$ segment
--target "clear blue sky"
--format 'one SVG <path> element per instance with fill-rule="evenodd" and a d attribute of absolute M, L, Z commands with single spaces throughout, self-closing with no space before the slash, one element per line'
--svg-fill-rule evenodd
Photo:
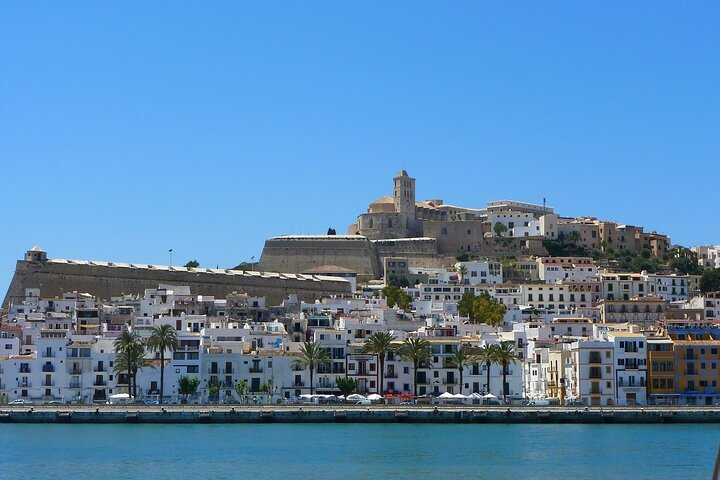
<path fill-rule="evenodd" d="M 51 257 L 165 263 L 172 247 L 177 265 L 196 258 L 204 266 L 229 267 L 260 254 L 267 236 L 296 233 L 325 233 L 329 226 L 341 233 L 372 200 L 391 192 L 391 176 L 402 167 L 417 179 L 418 198 L 442 198 L 448 203 L 480 207 L 488 200 L 506 198 L 540 203 L 545 196 L 561 215 L 595 215 L 662 231 L 684 245 L 720 243 L 715 187 L 720 149 L 720 8 L 718 2 L 315 2 L 1 2 L 0 7 L 0 291 L 7 287 L 17 259 L 34 244 L 42 245 Z"/>

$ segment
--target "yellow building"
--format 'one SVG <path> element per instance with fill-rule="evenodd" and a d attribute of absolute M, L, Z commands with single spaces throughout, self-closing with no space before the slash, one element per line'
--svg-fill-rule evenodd
<path fill-rule="evenodd" d="M 647 352 L 648 356 L 647 367 L 648 376 L 647 387 L 647 396 L 649 404 L 660 405 L 668 405 L 677 404 L 679 400 L 679 395 L 676 391 L 675 345 L 674 341 L 668 337 L 661 338 L 648 338 L 647 343 Z"/>
<path fill-rule="evenodd" d="M 720 361 L 718 354 L 720 350 L 720 340 L 708 339 L 686 339 L 684 340 L 675 340 L 675 359 L 677 379 L 676 389 L 684 403 L 692 405 L 713 405 L 720 401 L 720 389 L 717 384 L 720 380 L 720 372 L 718 368 Z M 693 335 L 686 335 L 687 338 Z"/>

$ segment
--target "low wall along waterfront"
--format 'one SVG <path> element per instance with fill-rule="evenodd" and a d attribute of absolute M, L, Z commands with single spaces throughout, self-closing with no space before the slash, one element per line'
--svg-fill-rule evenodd
<path fill-rule="evenodd" d="M 634 424 L 667 423 L 720 423 L 720 407 L 617 407 L 613 408 L 517 407 L 373 406 L 342 405 L 334 406 L 301 405 L 285 406 L 217 406 L 213 405 L 193 406 L 50 406 L 5 406 L 0 409 L 0 423 L 271 423 L 327 423 L 332 422 L 365 423 L 542 423 Z"/>

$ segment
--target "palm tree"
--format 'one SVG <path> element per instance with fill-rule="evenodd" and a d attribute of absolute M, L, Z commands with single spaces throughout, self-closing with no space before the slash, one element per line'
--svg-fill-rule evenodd
<path fill-rule="evenodd" d="M 465 265 L 461 264 L 456 268 L 456 270 L 460 277 L 459 283 L 462 284 L 464 279 L 468 272 L 468 268 Z"/>
<path fill-rule="evenodd" d="M 465 368 L 470 366 L 477 361 L 477 354 L 474 349 L 459 347 L 448 359 L 448 363 L 455 368 L 457 368 L 459 373 L 459 393 L 462 394 L 463 382 L 463 371 Z"/>
<path fill-rule="evenodd" d="M 499 345 L 495 344 L 487 344 L 478 350 L 476 357 L 477 361 L 484 363 L 486 367 L 487 379 L 486 387 L 487 389 L 487 393 L 490 393 L 490 373 L 491 367 L 493 363 L 497 363 L 497 356 L 496 351 Z"/>
<path fill-rule="evenodd" d="M 414 394 L 417 398 L 417 369 L 421 363 L 429 361 L 432 355 L 430 342 L 423 338 L 407 338 L 403 343 L 398 350 L 400 357 L 407 361 L 411 361 L 413 364 L 413 382 Z"/>
<path fill-rule="evenodd" d="M 330 363 L 330 360 L 328 352 L 320 346 L 320 344 L 313 341 L 305 341 L 300 348 L 300 357 L 293 361 L 293 366 L 302 369 L 309 368 L 310 378 L 310 394 L 313 394 L 313 375 L 316 368 L 321 365 L 326 365 Z"/>
<path fill-rule="evenodd" d="M 507 369 L 508 365 L 516 362 L 519 358 L 515 349 L 515 344 L 511 341 L 505 341 L 497 345 L 496 354 L 496 362 L 502 365 L 503 385 L 503 397 L 508 394 L 506 382 Z"/>
<path fill-rule="evenodd" d="M 384 366 L 387 353 L 396 350 L 392 343 L 396 336 L 388 332 L 376 332 L 367 338 L 363 347 L 363 352 L 368 353 L 376 354 L 379 360 L 378 381 L 379 388 L 378 393 L 382 394 L 384 390 L 383 386 L 385 373 Z"/>
<path fill-rule="evenodd" d="M 136 342 L 131 350 L 133 379 L 133 397 L 137 397 L 137 372 L 146 367 L 155 368 L 151 360 L 145 357 L 146 351 L 146 344 L 138 337 Z"/>
<path fill-rule="evenodd" d="M 566 236 L 566 240 L 570 243 L 576 244 L 578 242 L 582 239 L 581 234 L 577 230 L 573 230 Z"/>
<path fill-rule="evenodd" d="M 148 349 L 152 352 L 159 352 L 160 356 L 160 398 L 159 403 L 162 404 L 164 396 L 164 379 L 165 357 L 165 351 L 167 350 L 172 353 L 176 350 L 177 342 L 177 338 L 175 330 L 172 326 L 168 325 L 156 326 L 153 327 L 151 335 L 147 342 Z"/>
<path fill-rule="evenodd" d="M 114 370 L 117 374 L 127 370 L 128 388 L 128 394 L 132 393 L 131 385 L 132 373 L 132 353 L 135 343 L 140 340 L 139 336 L 135 333 L 132 333 L 129 328 L 126 328 L 119 337 L 116 338 L 114 342 L 114 346 L 117 357 L 114 367 Z"/>

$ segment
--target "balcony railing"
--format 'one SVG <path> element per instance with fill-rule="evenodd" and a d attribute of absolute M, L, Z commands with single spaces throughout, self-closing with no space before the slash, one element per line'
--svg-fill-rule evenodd
<path fill-rule="evenodd" d="M 55 386 L 55 382 L 53 381 L 48 381 L 46 380 L 42 382 L 42 386 L 45 387 L 51 387 Z"/>
<path fill-rule="evenodd" d="M 19 388 L 31 388 L 32 386 L 32 382 L 28 381 L 19 381 L 18 380 L 17 385 Z"/>
<path fill-rule="evenodd" d="M 95 380 L 93 385 L 96 386 L 107 386 L 107 382 L 103 380 Z"/>
<path fill-rule="evenodd" d="M 103 366 L 95 366 L 93 369 L 94 372 L 107 372 L 107 367 Z"/>
<path fill-rule="evenodd" d="M 294 388 L 295 387 L 304 387 L 305 385 L 305 383 L 301 381 L 297 381 L 293 383 Z"/>
<path fill-rule="evenodd" d="M 28 366 L 24 366 L 26 367 L 21 367 L 19 373 L 31 373 L 31 368 Z"/>
<path fill-rule="evenodd" d="M 55 356 L 55 352 L 46 352 L 48 351 L 44 352 L 43 351 L 42 356 L 44 358 L 54 358 Z"/>
<path fill-rule="evenodd" d="M 390 379 L 394 379 L 398 378 L 398 374 L 395 372 L 391 372 L 393 373 L 387 373 L 385 376 L 385 378 Z"/>
<path fill-rule="evenodd" d="M 71 375 L 82 375 L 82 369 L 78 368 L 73 368 L 70 372 Z"/>
<path fill-rule="evenodd" d="M 78 389 L 82 388 L 82 383 L 80 382 L 70 382 L 69 387 L 69 388 L 74 389 Z"/>
<path fill-rule="evenodd" d="M 42 365 L 42 372 L 55 372 L 55 367 L 52 365 Z"/>
<path fill-rule="evenodd" d="M 249 373 L 262 373 L 263 371 L 264 370 L 260 367 L 252 367 L 249 369 Z"/>

